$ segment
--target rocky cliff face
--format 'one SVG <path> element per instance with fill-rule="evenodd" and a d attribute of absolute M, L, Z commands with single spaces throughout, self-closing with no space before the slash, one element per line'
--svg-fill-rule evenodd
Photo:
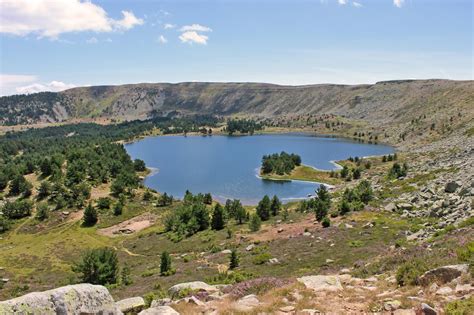
<path fill-rule="evenodd" d="M 391 81 L 368 85 L 332 85 L 284 86 L 256 83 L 215 83 L 143 84 L 112 86 L 101 86 L 74 88 L 60 93 L 42 93 L 23 96 L 0 97 L 0 124 L 6 125 L 65 121 L 75 118 L 93 118 L 144 119 L 156 114 L 165 114 L 172 111 L 192 113 L 228 115 L 235 114 L 270 116 L 289 114 L 320 114 L 331 113 L 358 119 L 376 120 L 382 123 L 389 121 L 408 121 L 413 117 L 436 111 L 448 112 L 474 103 L 474 81 L 421 80 L 419 81 Z"/>

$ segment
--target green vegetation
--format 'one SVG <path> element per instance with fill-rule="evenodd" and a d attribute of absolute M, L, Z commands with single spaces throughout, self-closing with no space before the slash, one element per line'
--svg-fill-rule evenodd
<path fill-rule="evenodd" d="M 345 189 L 338 207 L 339 213 L 343 215 L 351 211 L 359 211 L 364 208 L 364 204 L 368 204 L 372 200 L 373 196 L 373 191 L 370 182 L 366 180 L 362 180 L 354 189 L 347 188 Z"/>
<path fill-rule="evenodd" d="M 229 269 L 233 270 L 239 266 L 239 258 L 236 250 L 234 248 L 231 252 L 230 257 Z"/>
<path fill-rule="evenodd" d="M 302 201 L 299 206 L 298 210 L 301 212 L 314 212 L 316 217 L 317 221 L 321 222 L 328 214 L 331 206 L 331 197 L 325 185 L 321 185 L 317 192 L 317 197 Z"/>
<path fill-rule="evenodd" d="M 80 274 L 80 281 L 86 283 L 99 284 L 104 285 L 117 283 L 119 272 L 119 265 L 116 251 L 110 248 L 97 248 L 99 249 L 88 250 L 83 254 L 80 262 L 76 263 L 73 267 L 73 271 Z"/>
<path fill-rule="evenodd" d="M 262 130 L 264 127 L 263 125 L 252 120 L 242 119 L 230 119 L 226 121 L 226 126 L 224 130 L 226 132 L 230 135 L 232 135 L 237 132 L 241 133 L 242 134 L 248 134 L 252 135 L 256 131 Z"/>
<path fill-rule="evenodd" d="M 427 264 L 424 260 L 420 259 L 415 259 L 408 262 L 403 263 L 398 269 L 396 274 L 396 278 L 397 282 L 400 286 L 411 285 L 418 285 L 418 279 L 424 272 L 428 270 Z"/>
<path fill-rule="evenodd" d="M 458 300 L 452 301 L 447 304 L 445 309 L 446 315 L 467 315 L 471 314 L 474 309 L 474 297 L 471 296 L 464 300 Z"/>
<path fill-rule="evenodd" d="M 269 174 L 274 173 L 280 175 L 286 174 L 290 174 L 296 166 L 301 166 L 301 156 L 294 154 L 289 154 L 285 152 L 281 152 L 280 154 L 264 155 L 262 159 L 261 174 Z"/>
<path fill-rule="evenodd" d="M 175 271 L 172 267 L 172 263 L 170 254 L 166 251 L 164 251 L 161 255 L 160 271 L 160 275 L 164 276 L 168 276 L 173 274 L 176 272 Z"/>
<path fill-rule="evenodd" d="M 406 163 L 405 163 L 402 165 L 401 166 L 398 162 L 394 163 L 388 174 L 388 177 L 393 179 L 398 178 L 404 177 L 407 175 L 408 167 Z"/>

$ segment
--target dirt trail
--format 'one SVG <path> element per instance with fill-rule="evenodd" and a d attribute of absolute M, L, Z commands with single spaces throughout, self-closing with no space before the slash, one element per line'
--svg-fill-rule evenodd
<path fill-rule="evenodd" d="M 111 237 L 114 237 L 122 235 L 132 234 L 142 230 L 151 226 L 156 222 L 157 216 L 153 214 L 149 213 L 145 213 L 140 215 L 107 228 L 102 228 L 97 231 L 99 234 Z"/>

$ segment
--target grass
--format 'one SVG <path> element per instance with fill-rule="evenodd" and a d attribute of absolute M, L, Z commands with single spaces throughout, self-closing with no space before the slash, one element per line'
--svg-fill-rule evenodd
<path fill-rule="evenodd" d="M 296 167 L 290 174 L 281 175 L 275 174 L 261 175 L 262 179 L 271 180 L 297 180 L 314 182 L 323 183 L 334 185 L 338 184 L 342 182 L 340 179 L 336 178 L 330 177 L 330 172 L 326 171 L 318 170 L 310 166 L 305 165 L 301 165 Z"/>

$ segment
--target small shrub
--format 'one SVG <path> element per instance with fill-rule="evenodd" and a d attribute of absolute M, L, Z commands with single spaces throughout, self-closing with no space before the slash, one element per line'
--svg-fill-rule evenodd
<path fill-rule="evenodd" d="M 321 223 L 324 229 L 325 228 L 326 228 L 330 226 L 331 222 L 329 218 L 330 217 L 324 217 Z"/>
<path fill-rule="evenodd" d="M 398 269 L 396 274 L 396 278 L 397 282 L 400 286 L 411 285 L 418 285 L 418 279 L 424 272 L 428 270 L 428 268 L 426 264 L 423 260 L 419 259 L 415 259 L 411 261 L 403 263 Z"/>
<path fill-rule="evenodd" d="M 471 297 L 465 300 L 458 300 L 450 302 L 447 304 L 445 309 L 446 315 L 466 315 L 471 314 L 472 310 L 474 310 L 474 297 L 471 296 Z"/>
<path fill-rule="evenodd" d="M 253 263 L 257 265 L 260 265 L 265 263 L 269 261 L 272 257 L 269 253 L 265 252 L 257 255 L 253 258 Z"/>

